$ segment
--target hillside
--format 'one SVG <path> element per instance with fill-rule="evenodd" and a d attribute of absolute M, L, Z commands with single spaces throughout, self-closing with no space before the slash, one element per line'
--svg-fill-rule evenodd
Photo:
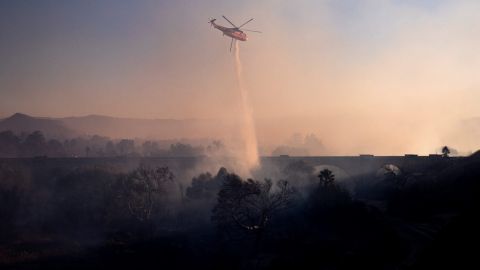
<path fill-rule="evenodd" d="M 10 130 L 18 134 L 25 132 L 30 133 L 37 130 L 42 131 L 48 138 L 65 138 L 83 135 L 96 135 L 105 136 L 116 139 L 119 138 L 133 138 L 176 139 L 192 139 L 215 138 L 222 137 L 225 130 L 231 130 L 233 124 L 217 120 L 209 120 L 187 119 L 178 120 L 174 119 L 143 119 L 123 118 L 95 115 L 91 115 L 79 117 L 51 118 L 35 117 L 20 113 L 17 113 L 0 121 L 0 131 Z"/>
<path fill-rule="evenodd" d="M 75 130 L 67 127 L 63 123 L 63 122 L 57 119 L 43 118 L 34 117 L 24 114 L 20 113 L 16 113 L 11 116 L 0 121 L 0 131 L 10 130 L 17 134 L 26 133 L 30 133 L 38 130 L 43 132 L 46 137 L 53 138 L 61 139 L 65 138 L 72 137 L 78 134 Z"/>
<path fill-rule="evenodd" d="M 59 119 L 66 127 L 80 131 L 85 134 L 96 134 L 113 138 L 145 138 L 168 139 L 174 139 L 181 138 L 194 139 L 212 137 L 219 137 L 226 126 L 226 124 L 218 120 L 181 119 L 182 120 L 172 119 L 145 119 L 123 118 L 95 115 L 91 115 L 80 117 L 69 117 Z"/>

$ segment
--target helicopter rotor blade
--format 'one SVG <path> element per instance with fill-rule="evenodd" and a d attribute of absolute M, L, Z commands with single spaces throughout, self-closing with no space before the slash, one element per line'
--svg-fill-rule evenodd
<path fill-rule="evenodd" d="M 244 23 L 237 28 L 240 28 L 253 20 L 255 20 L 253 18 L 249 20 Z"/>
<path fill-rule="evenodd" d="M 242 29 L 240 30 L 245 31 L 252 32 L 261 33 L 263 32 L 256 30 Z"/>
<path fill-rule="evenodd" d="M 223 15 L 221 16 L 234 27 L 238 29 L 239 28 L 228 19 Z"/>

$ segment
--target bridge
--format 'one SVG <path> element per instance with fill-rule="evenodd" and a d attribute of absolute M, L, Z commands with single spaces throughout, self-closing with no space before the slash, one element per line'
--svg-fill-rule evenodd
<path fill-rule="evenodd" d="M 0 158 L 0 164 L 13 164 L 22 165 L 28 168 L 40 168 L 45 169 L 66 168 L 76 168 L 85 166 L 106 167 L 116 168 L 119 171 L 126 171 L 134 169 L 140 164 L 146 164 L 152 166 L 169 166 L 177 175 L 191 177 L 192 172 L 204 172 L 209 169 L 211 173 L 215 173 L 222 165 L 228 168 L 234 163 L 232 158 L 186 157 L 122 157 L 100 158 L 44 158 Z M 384 166 L 390 164 L 398 167 L 401 171 L 410 173 L 421 172 L 436 168 L 440 169 L 457 160 L 461 159 L 461 157 L 453 157 L 445 158 L 439 155 L 421 156 L 414 155 L 396 156 L 383 156 L 362 155 L 358 156 L 310 156 L 306 157 L 288 156 L 269 156 L 261 157 L 262 167 L 270 167 L 278 169 L 282 169 L 294 162 L 302 161 L 309 165 L 314 167 L 327 166 L 333 167 L 349 176 L 375 173 Z"/>
<path fill-rule="evenodd" d="M 373 173 L 377 171 L 386 165 L 393 165 L 397 167 L 402 171 L 411 173 L 420 172 L 433 168 L 442 168 L 460 157 L 453 157 L 445 158 L 440 155 L 419 156 L 417 155 L 391 156 L 358 155 L 360 156 L 321 156 L 299 157 L 284 156 L 272 157 L 262 157 L 262 163 L 271 163 L 281 167 L 283 167 L 293 162 L 302 161 L 309 165 L 316 167 L 321 166 L 331 166 L 336 167 L 351 176 Z"/>

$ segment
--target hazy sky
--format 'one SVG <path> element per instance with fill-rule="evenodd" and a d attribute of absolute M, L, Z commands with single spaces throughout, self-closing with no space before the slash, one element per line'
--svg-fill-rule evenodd
<path fill-rule="evenodd" d="M 217 22 L 226 25 L 220 15 L 226 15 L 239 24 L 252 17 L 256 18 L 247 28 L 262 30 L 263 34 L 249 33 L 250 41 L 240 44 L 246 84 L 249 89 L 261 141 L 275 137 L 279 140 L 294 132 L 314 132 L 339 153 L 373 152 L 378 153 L 431 152 L 434 145 L 445 143 L 445 123 L 480 116 L 480 28 L 480 1 L 365 0 L 299 1 L 278 0 L 256 1 L 188 1 L 180 0 L 170 1 L 110 0 L 96 1 L 0 0 L 0 117 L 19 112 L 41 116 L 62 116 L 96 114 L 149 118 L 228 118 L 235 114 L 238 101 L 232 55 L 228 50 L 229 40 L 207 24 L 209 17 L 219 18 Z M 278 121 L 291 124 L 278 125 Z"/>

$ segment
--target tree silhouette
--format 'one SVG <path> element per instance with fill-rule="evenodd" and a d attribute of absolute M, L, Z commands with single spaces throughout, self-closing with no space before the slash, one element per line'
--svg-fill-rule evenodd
<path fill-rule="evenodd" d="M 17 157 L 20 151 L 20 144 L 21 146 L 20 140 L 12 131 L 9 130 L 0 132 L 0 156 L 3 157 Z"/>
<path fill-rule="evenodd" d="M 116 148 L 118 149 L 120 155 L 123 156 L 128 156 L 133 154 L 135 150 L 135 147 L 134 140 L 128 139 L 122 139 L 116 144 Z"/>
<path fill-rule="evenodd" d="M 318 176 L 319 179 L 319 183 L 321 187 L 328 187 L 333 185 L 334 184 L 335 176 L 332 171 L 328 169 L 321 170 Z"/>
<path fill-rule="evenodd" d="M 141 165 L 140 167 L 130 173 L 121 180 L 122 186 L 121 196 L 128 208 L 128 210 L 131 216 L 142 222 L 150 220 L 152 212 L 156 206 L 158 208 L 158 196 L 166 192 L 165 183 L 174 181 L 174 176 L 168 167 L 159 167 L 154 169 Z"/>
<path fill-rule="evenodd" d="M 48 149 L 47 150 L 48 156 L 57 157 L 64 157 L 66 154 L 63 144 L 57 140 L 53 139 L 52 139 L 48 141 L 47 146 Z"/>
<path fill-rule="evenodd" d="M 279 181 L 277 185 L 279 190 L 272 192 L 273 182 L 267 178 L 263 182 L 250 179 L 246 181 L 234 174 L 229 174 L 225 179 L 221 189 L 218 194 L 218 201 L 213 210 L 212 220 L 217 223 L 218 227 L 222 230 L 228 232 L 236 229 L 256 236 L 257 242 L 260 240 L 269 221 L 275 213 L 288 207 L 293 200 L 295 189 L 289 185 L 288 181 Z"/>
<path fill-rule="evenodd" d="M 189 199 L 196 200 L 202 199 L 205 200 L 213 200 L 216 196 L 222 186 L 223 181 L 224 183 L 224 178 L 229 172 L 223 167 L 219 169 L 219 170 L 216 176 L 213 176 L 209 173 L 203 173 L 197 176 L 192 179 L 191 186 L 186 189 L 186 195 Z"/>
<path fill-rule="evenodd" d="M 442 156 L 445 157 L 449 157 L 449 156 L 451 152 L 451 151 L 448 146 L 443 146 L 442 149 Z"/>
<path fill-rule="evenodd" d="M 42 132 L 40 131 L 34 131 L 34 132 L 28 135 L 25 140 L 23 144 L 24 150 L 27 156 L 36 156 L 45 155 L 46 151 L 46 140 Z"/>

